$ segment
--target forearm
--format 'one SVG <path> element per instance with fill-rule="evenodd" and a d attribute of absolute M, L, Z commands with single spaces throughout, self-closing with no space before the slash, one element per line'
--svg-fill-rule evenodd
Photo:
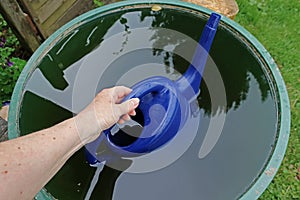
<path fill-rule="evenodd" d="M 71 156 L 75 152 L 83 146 L 79 136 L 78 135 L 76 126 L 74 122 L 74 117 L 48 129 L 37 132 L 6 142 L 0 143 L 0 181 L 0 199 L 6 199 L 10 197 L 9 199 L 32 199 L 37 192 L 49 181 L 62 166 Z"/>
<path fill-rule="evenodd" d="M 124 97 L 130 93 L 131 89 L 119 86 L 110 89 L 106 89 L 99 93 L 91 103 L 80 113 L 76 117 L 72 118 L 50 128 L 40 131 L 8 141 L 0 143 L 0 199 L 20 199 L 31 200 L 35 195 L 55 174 L 71 156 L 85 144 L 92 141 L 98 137 L 101 131 L 110 127 L 117 122 L 121 122 L 130 118 L 129 115 L 135 115 L 134 109 L 138 106 L 139 100 L 135 98 L 122 103 L 120 103 Z"/>

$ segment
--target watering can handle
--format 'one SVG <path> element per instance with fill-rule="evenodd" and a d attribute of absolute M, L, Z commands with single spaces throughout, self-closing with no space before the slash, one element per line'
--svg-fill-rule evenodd
<path fill-rule="evenodd" d="M 132 98 L 141 98 L 150 93 L 157 92 L 159 92 L 167 88 L 172 90 L 172 88 L 174 88 L 173 82 L 166 78 L 161 76 L 155 76 L 157 77 L 152 77 L 144 80 L 138 83 L 131 88 L 132 90 L 132 92 L 123 99 L 123 102 Z"/>
<path fill-rule="evenodd" d="M 188 69 L 183 75 L 183 76 L 176 81 L 177 86 L 182 94 L 189 100 L 190 100 L 198 94 L 203 72 L 205 67 L 211 46 L 214 39 L 221 16 L 219 14 L 213 13 L 212 13 L 202 32 L 202 34 L 192 60 L 192 62 Z"/>

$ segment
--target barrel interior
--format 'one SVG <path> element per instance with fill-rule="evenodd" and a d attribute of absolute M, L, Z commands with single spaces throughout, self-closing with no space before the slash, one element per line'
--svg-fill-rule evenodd
<path fill-rule="evenodd" d="M 254 45 L 226 23 L 222 22 L 218 29 L 210 54 L 221 75 L 226 93 L 226 104 L 221 103 L 216 107 L 212 107 L 213 98 L 217 100 L 218 96 L 211 97 L 208 88 L 208 84 L 203 80 L 197 100 L 199 108 L 197 133 L 191 145 L 183 155 L 173 163 L 162 169 L 147 173 L 126 173 L 106 166 L 100 175 L 92 196 L 101 199 L 142 199 L 146 200 L 159 199 L 237 199 L 250 189 L 265 168 L 272 155 L 278 134 L 279 113 L 277 88 L 269 69 L 262 57 L 258 54 Z M 204 12 L 163 5 L 161 11 L 153 11 L 148 3 L 124 8 L 96 14 L 70 29 L 48 50 L 44 50 L 44 57 L 37 61 L 34 69 L 25 83 L 24 94 L 20 102 L 21 106 L 20 110 L 18 127 L 21 135 L 49 127 L 63 120 L 71 117 L 81 109 L 75 110 L 70 109 L 74 103 L 72 96 L 73 83 L 77 72 L 82 74 L 84 84 L 88 84 L 91 74 L 96 74 L 102 71 L 96 86 L 95 94 L 102 89 L 119 84 L 131 86 L 137 78 L 142 79 L 147 77 L 149 72 L 175 80 L 183 74 L 190 63 L 179 55 L 175 54 L 173 50 L 185 47 L 186 43 L 155 29 L 160 28 L 174 30 L 184 34 L 197 41 L 209 16 Z M 84 199 L 88 191 L 96 169 L 89 166 L 86 161 L 82 149 L 69 160 L 59 172 L 44 188 L 56 199 Z M 202 144 L 211 121 L 220 114 L 227 114 L 221 136 L 209 154 L 203 158 L 198 157 L 199 150 Z M 153 36 L 151 41 L 129 36 L 139 27 L 149 31 Z M 122 54 L 122 47 L 133 45 L 137 43 L 142 43 L 149 48 L 138 49 L 116 59 L 117 54 Z M 108 46 L 113 54 L 93 60 L 88 58 L 95 58 L 94 54 L 107 51 Z M 96 65 L 90 68 L 91 71 L 81 72 L 79 68 L 86 63 Z M 162 49 L 150 48 L 155 42 L 167 48 Z M 120 40 L 110 39 L 119 33 L 123 33 Z M 79 103 L 82 107 L 87 104 L 88 98 Z M 108 60 L 109 65 L 103 66 L 103 59 Z M 37 86 L 44 89 L 39 94 Z M 204 73 L 209 69 L 209 62 Z M 82 96 L 86 95 L 83 87 Z M 185 134 L 190 134 L 187 128 Z M 153 63 L 153 70 L 149 64 Z M 139 65 L 138 69 L 131 73 Z"/>

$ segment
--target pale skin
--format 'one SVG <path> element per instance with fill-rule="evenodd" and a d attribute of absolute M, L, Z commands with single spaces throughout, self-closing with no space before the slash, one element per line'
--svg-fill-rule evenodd
<path fill-rule="evenodd" d="M 121 86 L 109 89 L 105 89 L 99 93 L 91 103 L 81 112 L 76 116 L 47 129 L 43 130 L 24 136 L 15 139 L 0 143 L 0 199 L 7 199 L 18 200 L 20 199 L 31 200 L 58 171 L 73 154 L 87 143 L 92 141 L 98 137 L 102 131 L 110 127 L 117 122 L 122 123 L 126 120 L 130 120 L 130 115 L 135 115 L 135 109 L 139 105 L 139 100 L 135 98 L 122 103 L 120 103 L 122 99 L 130 93 L 131 89 Z"/>

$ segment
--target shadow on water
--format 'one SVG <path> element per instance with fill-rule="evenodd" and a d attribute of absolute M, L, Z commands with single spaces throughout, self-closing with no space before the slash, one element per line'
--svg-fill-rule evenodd
<path fill-rule="evenodd" d="M 118 162 L 113 164 L 114 165 L 122 166 L 122 169 L 117 170 L 112 168 L 105 165 L 99 176 L 99 180 L 95 186 L 90 198 L 92 200 L 94 200 L 99 199 L 100 195 L 102 200 L 110 200 L 113 198 L 113 194 L 115 189 L 115 185 L 119 177 L 122 173 L 124 171 L 130 166 L 132 162 L 128 160 L 120 158 L 117 160 L 113 162 Z"/>
<path fill-rule="evenodd" d="M 130 192 L 135 191 L 136 198 L 155 199 L 180 199 L 188 192 L 187 199 L 202 195 L 204 199 L 234 199 L 243 193 L 257 177 L 267 161 L 276 137 L 276 111 L 270 83 L 260 62 L 252 50 L 239 38 L 223 25 L 218 30 L 210 55 L 218 68 L 222 77 L 225 87 L 227 104 L 220 104 L 212 109 L 210 95 L 205 80 L 201 83 L 201 92 L 198 98 L 198 103 L 201 110 L 200 117 L 200 126 L 195 140 L 187 152 L 177 161 L 170 166 L 156 172 L 146 174 L 132 175 L 105 166 L 99 177 L 99 181 L 96 185 L 91 199 L 111 199 L 114 194 L 116 199 L 132 199 L 132 194 L 126 194 L 126 187 Z M 149 31 L 159 28 L 172 29 L 187 35 L 197 41 L 206 22 L 206 17 L 185 11 L 165 9 L 155 13 L 148 8 L 125 11 L 118 11 L 93 19 L 72 31 L 54 46 L 37 66 L 47 83 L 40 82 L 33 84 L 35 75 L 28 82 L 20 113 L 20 131 L 22 135 L 51 126 L 65 119 L 69 118 L 76 112 L 70 109 L 72 102 L 72 81 L 83 61 L 86 57 L 99 49 L 103 48 L 104 42 L 117 33 L 123 33 L 121 44 L 112 43 L 110 47 L 101 51 L 113 51 L 112 58 L 121 54 L 126 47 L 135 42 L 130 36 L 133 29 L 145 27 L 149 27 Z M 174 35 L 166 35 L 158 29 L 149 41 L 141 41 L 164 48 L 141 49 L 121 56 L 109 65 L 98 82 L 94 95 L 102 89 L 116 84 L 129 71 L 137 66 L 141 66 L 151 63 L 156 63 L 158 67 L 146 69 L 171 78 L 177 77 L 184 73 L 190 64 L 187 60 L 172 52 L 185 49 L 188 44 Z M 70 159 L 53 179 L 47 184 L 46 189 L 54 196 L 59 199 L 84 199 L 96 170 L 86 163 L 82 149 Z M 208 158 L 190 160 L 198 151 L 210 120 L 221 110 L 228 113 L 221 138 L 214 150 Z M 57 95 L 64 102 L 59 104 L 56 100 L 47 98 L 47 94 L 40 95 L 30 86 L 37 85 L 49 94 Z M 142 71 L 128 76 L 125 82 L 130 86 L 136 78 L 143 78 L 146 74 Z M 106 58 L 99 57 L 89 69 L 96 70 L 104 67 L 103 63 Z M 154 193 L 148 194 L 149 187 L 153 188 Z M 214 63 L 208 62 L 206 70 Z M 256 115 L 260 112 L 267 113 L 261 116 Z M 173 51 L 168 50 L 168 46 L 174 47 Z M 77 69 L 70 74 L 71 68 Z M 186 185 L 184 181 L 191 181 Z M 117 192 L 114 187 L 119 187 Z M 90 77 L 86 77 L 87 83 Z M 163 183 L 165 188 L 161 189 Z"/>

